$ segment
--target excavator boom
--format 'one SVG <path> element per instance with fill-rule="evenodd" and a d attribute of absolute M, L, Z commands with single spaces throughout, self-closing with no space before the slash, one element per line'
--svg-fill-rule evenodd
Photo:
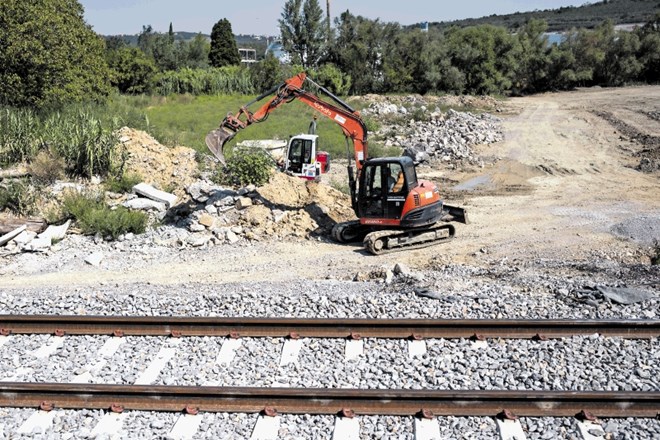
<path fill-rule="evenodd" d="M 346 103 L 326 89 L 307 78 L 305 73 L 300 73 L 256 98 L 241 108 L 237 115 L 228 114 L 223 120 L 218 128 L 209 132 L 206 138 L 207 147 L 224 165 L 225 161 L 224 149 L 228 142 L 241 130 L 252 124 L 264 121 L 270 113 L 281 105 L 296 99 L 300 100 L 339 125 L 346 136 L 352 140 L 356 165 L 359 173 L 363 162 L 367 157 L 367 131 L 364 123 L 358 113 Z M 336 104 L 329 103 L 302 88 L 305 81 L 310 81 L 332 99 Z M 249 106 L 274 94 L 272 98 L 253 113 L 248 110 Z"/>

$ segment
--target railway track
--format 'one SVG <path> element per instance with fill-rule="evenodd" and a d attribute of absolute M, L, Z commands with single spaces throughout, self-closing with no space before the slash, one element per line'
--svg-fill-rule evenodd
<path fill-rule="evenodd" d="M 402 429 L 417 433 L 412 436 L 394 438 L 445 438 L 418 434 L 418 423 L 434 422 L 436 433 L 448 417 L 476 418 L 480 426 L 497 423 L 498 430 L 508 422 L 534 427 L 538 418 L 655 419 L 660 414 L 660 391 L 652 380 L 650 389 L 634 388 L 634 391 L 557 391 L 503 389 L 392 389 L 393 382 L 386 382 L 389 389 L 376 389 L 361 382 L 354 389 L 338 384 L 289 387 L 274 380 L 272 386 L 247 381 L 248 386 L 215 386 L 233 382 L 195 381 L 203 386 L 169 385 L 156 378 L 170 368 L 178 368 L 186 353 L 204 342 L 202 337 L 211 337 L 209 357 L 193 364 L 204 368 L 204 377 L 213 379 L 212 364 L 219 364 L 225 345 L 234 346 L 232 340 L 254 348 L 255 341 L 263 341 L 273 347 L 269 364 L 281 373 L 290 372 L 312 378 L 314 374 L 327 374 L 333 370 L 323 369 L 310 375 L 288 367 L 280 360 L 277 368 L 277 351 L 284 360 L 287 344 L 298 345 L 298 339 L 309 338 L 307 344 L 314 346 L 313 339 L 334 341 L 316 356 L 334 355 L 333 364 L 344 368 L 340 374 L 351 374 L 356 364 L 347 359 L 342 364 L 339 338 L 347 339 L 346 345 L 370 339 L 375 345 L 364 342 L 377 355 L 361 355 L 380 360 L 377 340 L 399 340 L 399 347 L 428 340 L 434 357 L 446 343 L 441 339 L 493 339 L 492 345 L 504 347 L 499 339 L 519 339 L 505 344 L 522 344 L 542 350 L 545 345 L 524 339 L 556 340 L 558 344 L 573 344 L 559 339 L 580 336 L 591 344 L 603 344 L 611 336 L 619 339 L 620 343 L 650 347 L 652 352 L 660 335 L 660 320 L 373 320 L 374 319 L 188 318 L 188 317 L 110 317 L 107 316 L 0 315 L 0 351 L 5 343 L 10 353 L 17 353 L 24 342 L 29 344 L 26 353 L 37 353 L 52 369 L 58 365 L 74 365 L 74 369 L 65 375 L 43 375 L 49 367 L 42 368 L 36 360 L 25 366 L 32 369 L 15 380 L 10 375 L 0 380 L 0 406 L 7 411 L 35 411 L 19 423 L 23 433 L 35 429 L 49 430 L 52 423 L 36 429 L 29 423 L 34 415 L 47 412 L 63 414 L 64 411 L 94 410 L 106 415 L 175 414 L 183 422 L 182 414 L 193 417 L 198 426 L 204 420 L 225 420 L 223 415 L 213 419 L 213 414 L 252 414 L 254 428 L 245 428 L 232 438 L 249 438 L 245 430 L 257 432 L 261 420 L 281 419 L 283 424 L 291 424 L 291 417 L 321 417 L 327 431 L 340 433 L 339 420 L 359 420 L 362 428 L 373 425 L 369 417 L 394 417 Z M 103 358 L 85 357 L 86 361 L 69 364 L 52 355 L 59 350 L 69 354 L 79 338 L 98 345 L 95 349 Z M 115 357 L 125 347 L 153 364 L 141 367 L 139 374 L 123 368 L 124 355 Z M 240 362 L 230 370 L 227 365 L 218 378 L 237 378 L 227 371 L 240 371 Z M 141 340 L 152 340 L 150 352 L 146 355 L 140 349 Z M 107 377 L 134 377 L 122 385 Z M 164 423 L 174 432 L 179 421 L 171 419 Z M 467 347 L 473 345 L 469 341 L 456 341 L 452 345 Z M 109 370 L 110 365 L 128 373 L 116 374 Z M 442 358 L 429 364 L 441 369 Z M 196 374 L 192 365 L 180 371 Z M 381 438 L 375 434 L 360 434 L 363 438 Z M 128 421 L 119 422 L 119 429 L 127 429 Z M 524 425 L 508 420 L 520 416 Z M 104 415 L 97 424 L 103 426 L 108 423 Z M 333 433 L 334 438 L 358 438 Z M 424 387 L 436 388 L 432 380 Z M 411 365 L 429 365 L 411 360 Z M 327 419 L 336 420 L 334 429 Z M 94 431 L 103 435 L 113 431 Z"/>
<path fill-rule="evenodd" d="M 226 412 L 312 414 L 336 415 L 341 414 L 413 416 L 496 416 L 504 411 L 520 416 L 537 417 L 567 417 L 589 414 L 598 417 L 657 417 L 660 413 L 660 392 L 510 391 L 471 391 L 385 390 L 276 388 L 157 386 L 91 384 L 19 383 L 0 383 L 0 407 L 33 407 L 85 409 L 105 409 L 120 412 L 124 410 L 191 412 Z"/>
<path fill-rule="evenodd" d="M 159 336 L 272 337 L 345 338 L 390 338 L 394 339 L 457 338 L 560 338 L 573 336 L 598 334 L 607 337 L 638 338 L 655 338 L 660 336 L 660 320 L 440 320 L 418 319 L 327 319 L 171 317 L 74 316 L 31 315 L 0 315 L 0 335 L 19 334 L 150 336 Z"/>

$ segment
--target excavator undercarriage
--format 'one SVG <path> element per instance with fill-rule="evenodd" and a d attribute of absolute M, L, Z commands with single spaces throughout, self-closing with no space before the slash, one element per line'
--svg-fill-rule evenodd
<path fill-rule="evenodd" d="M 332 238 L 340 243 L 362 242 L 365 250 L 375 255 L 380 255 L 396 251 L 419 249 L 451 240 L 455 234 L 455 227 L 447 222 L 469 223 L 466 211 L 462 208 L 444 205 L 442 219 L 432 225 L 410 229 L 385 229 L 363 224 L 359 220 L 337 223 L 332 230 Z"/>

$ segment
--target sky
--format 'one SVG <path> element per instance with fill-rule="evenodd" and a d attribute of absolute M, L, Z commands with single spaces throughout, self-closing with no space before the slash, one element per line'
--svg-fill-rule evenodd
<path fill-rule="evenodd" d="M 230 20 L 234 34 L 279 35 L 278 24 L 285 0 L 80 0 L 85 10 L 84 19 L 98 33 L 103 35 L 136 34 L 141 32 L 143 26 L 151 25 L 156 32 L 167 32 L 171 22 L 175 31 L 201 32 L 209 35 L 214 24 L 222 18 Z M 590 2 L 586 0 L 465 0 L 457 1 L 437 0 L 330 0 L 332 19 L 348 9 L 352 14 L 388 22 L 396 22 L 406 25 L 427 21 L 432 22 L 449 21 L 466 18 L 476 18 L 489 15 L 559 8 L 566 6 L 578 6 Z M 326 1 L 319 0 L 319 4 L 325 12 Z"/>

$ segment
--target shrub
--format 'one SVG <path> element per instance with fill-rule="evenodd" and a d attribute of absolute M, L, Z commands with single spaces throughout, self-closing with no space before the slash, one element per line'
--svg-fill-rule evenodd
<path fill-rule="evenodd" d="M 90 177 L 96 174 L 103 175 L 107 174 L 112 168 L 115 151 L 115 147 L 118 143 L 117 136 L 87 109 L 81 108 L 69 113 L 53 113 L 44 123 L 43 133 L 47 143 L 64 158 L 68 166 L 75 175 Z"/>
<path fill-rule="evenodd" d="M 264 150 L 243 148 L 236 150 L 232 156 L 227 161 L 227 165 L 218 169 L 215 178 L 216 182 L 233 185 L 244 186 L 252 184 L 259 186 L 268 182 L 273 170 L 273 160 Z"/>
<path fill-rule="evenodd" d="M 130 232 L 138 234 L 142 233 L 146 230 L 147 220 L 147 216 L 144 212 L 131 211 L 123 207 L 116 207 L 114 210 L 106 206 L 99 195 L 72 192 L 65 195 L 63 202 L 65 214 L 75 219 L 78 226 L 84 234 L 89 234 L 91 235 L 99 233 L 104 237 L 111 236 L 114 240 L 120 235 Z"/>
<path fill-rule="evenodd" d="M 32 186 L 24 179 L 12 180 L 5 184 L 0 185 L 0 211 L 7 210 L 17 215 L 21 215 L 25 216 L 33 214 L 35 212 L 37 196 Z"/>
<path fill-rule="evenodd" d="M 311 77 L 319 84 L 328 89 L 336 95 L 347 95 L 351 87 L 352 83 L 350 75 L 345 74 L 337 67 L 334 64 L 328 63 L 320 67 L 318 70 L 310 72 Z"/>
<path fill-rule="evenodd" d="M 64 159 L 57 154 L 49 150 L 41 150 L 28 166 L 28 170 L 35 183 L 47 185 L 53 183 L 57 180 L 63 178 L 65 174 L 65 169 L 66 165 Z"/>
<path fill-rule="evenodd" d="M 25 161 L 33 157 L 36 153 L 38 146 L 38 140 L 39 120 L 31 110 L 20 110 L 4 108 L 0 114 L 0 164 L 11 164 Z"/>
<path fill-rule="evenodd" d="M 118 178 L 113 178 L 106 181 L 105 186 L 106 190 L 113 192 L 120 193 L 126 193 L 130 192 L 135 185 L 139 183 L 144 179 L 138 174 L 132 173 L 130 174 L 123 174 Z"/>

